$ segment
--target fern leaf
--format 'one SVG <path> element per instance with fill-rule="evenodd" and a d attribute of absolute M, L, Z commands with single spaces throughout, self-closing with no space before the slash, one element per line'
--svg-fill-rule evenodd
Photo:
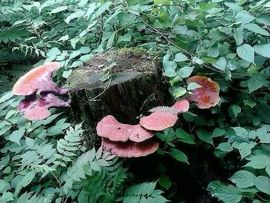
<path fill-rule="evenodd" d="M 82 131 L 82 126 L 83 125 L 79 124 L 75 126 L 75 128 L 70 127 L 66 134 L 64 138 L 57 141 L 57 152 L 59 152 L 55 155 L 56 161 L 53 163 L 57 166 L 60 165 L 64 167 L 75 158 L 78 154 L 78 150 L 81 146 L 83 137 L 82 138 L 83 129 Z"/>
<path fill-rule="evenodd" d="M 123 202 L 123 203 L 136 202 L 146 202 L 153 203 L 151 202 L 159 203 L 163 203 L 168 202 L 168 200 L 162 196 L 163 191 L 154 189 L 156 188 L 156 182 L 147 182 L 145 183 L 139 184 L 132 186 L 126 190 L 124 196 L 120 198 Z"/>

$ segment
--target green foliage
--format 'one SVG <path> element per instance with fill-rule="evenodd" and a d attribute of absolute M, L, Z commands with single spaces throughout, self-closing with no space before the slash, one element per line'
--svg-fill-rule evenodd
<path fill-rule="evenodd" d="M 1 112 L 0 116 L 1 122 L 0 143 L 2 146 L 0 152 L 1 159 L 0 160 L 0 202 L 60 202 L 69 200 L 83 202 L 89 202 L 81 200 L 83 191 L 84 195 L 99 198 L 100 192 L 104 196 L 110 196 L 111 203 L 121 196 L 121 189 L 127 178 L 127 171 L 123 169 L 120 162 L 113 156 L 108 153 L 104 153 L 100 148 L 97 152 L 94 148 L 87 151 L 83 144 L 83 134 L 82 125 L 78 124 L 74 125 L 58 114 L 54 114 L 42 121 L 29 122 L 23 119 L 14 108 L 18 104 L 18 100 L 9 92 L 0 97 L 0 108 Z M 92 180 L 92 185 L 97 184 L 97 178 L 104 187 L 100 189 L 98 186 L 96 193 L 84 189 Z"/>
<path fill-rule="evenodd" d="M 33 66 L 48 61 L 60 61 L 63 67 L 56 75 L 56 80 L 60 82 L 69 76 L 73 69 L 89 61 L 94 54 L 113 48 L 140 46 L 162 58 L 163 74 L 170 82 L 169 92 L 177 99 L 189 94 L 199 86 L 195 83 L 186 84 L 186 79 L 192 75 L 206 75 L 219 83 L 221 92 L 221 101 L 217 106 L 208 110 L 197 110 L 191 105 L 190 112 L 181 115 L 181 127 L 166 130 L 156 135 L 162 143 L 158 155 L 171 157 L 178 161 L 193 164 L 187 149 L 181 146 L 203 147 L 207 156 L 211 153 L 223 161 L 222 166 L 227 172 L 225 177 L 218 177 L 225 182 L 214 181 L 209 184 L 208 191 L 220 200 L 228 203 L 244 201 L 263 202 L 269 201 L 270 156 L 269 81 L 269 70 L 270 46 L 269 33 L 270 19 L 269 15 L 270 5 L 267 0 L 254 1 L 250 0 L 220 0 L 198 1 L 155 0 L 139 1 L 135 0 L 103 1 L 76 0 L 10 1 L 0 1 L 0 93 L 4 93 L 0 99 L 0 202 L 98 202 L 115 202 L 121 195 L 123 201 L 135 200 L 143 202 L 147 201 L 166 202 L 160 190 L 155 189 L 157 183 L 145 183 L 131 187 L 124 192 L 127 182 L 132 182 L 127 171 L 118 160 L 98 150 L 84 148 L 84 134 L 80 124 L 71 123 L 72 118 L 55 113 L 44 121 L 30 122 L 23 119 L 15 109 L 20 99 L 14 97 L 9 91 L 16 79 Z M 161 170 L 159 184 L 169 190 L 176 180 Z M 169 191 L 168 199 L 177 196 L 173 191 Z"/>
<path fill-rule="evenodd" d="M 155 189 L 156 185 L 156 182 L 151 182 L 149 183 L 144 183 L 132 186 L 126 190 L 124 196 L 120 198 L 124 203 L 133 202 L 140 202 L 138 203 L 145 202 L 157 202 L 161 203 L 168 202 L 162 195 L 163 192 L 161 190 L 157 190 Z"/>

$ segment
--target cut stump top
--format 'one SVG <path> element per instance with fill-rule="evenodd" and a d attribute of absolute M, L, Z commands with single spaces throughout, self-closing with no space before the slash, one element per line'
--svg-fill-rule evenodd
<path fill-rule="evenodd" d="M 124 49 L 108 51 L 104 53 L 95 55 L 90 61 L 82 67 L 75 70 L 73 72 L 67 81 L 69 88 L 71 92 L 83 89 L 87 89 L 104 88 L 104 84 L 109 81 L 109 86 L 117 85 L 130 80 L 144 76 L 148 74 L 157 74 L 158 70 L 158 65 L 154 59 L 147 53 L 143 49 L 137 48 L 122 48 Z"/>

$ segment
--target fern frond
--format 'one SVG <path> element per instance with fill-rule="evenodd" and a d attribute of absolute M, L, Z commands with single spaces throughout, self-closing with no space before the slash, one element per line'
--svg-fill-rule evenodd
<path fill-rule="evenodd" d="M 124 196 L 120 198 L 123 202 L 123 203 L 136 202 L 143 202 L 148 203 L 146 202 L 153 203 L 151 202 L 160 203 L 164 203 L 168 202 L 168 200 L 162 196 L 163 191 L 154 189 L 156 188 L 156 182 L 147 182 L 145 183 L 139 184 L 132 186 L 126 190 Z"/>
<path fill-rule="evenodd" d="M 46 176 L 47 175 L 51 172 L 55 170 L 53 163 L 55 161 L 55 157 L 54 156 L 56 152 L 56 149 L 54 149 L 52 144 L 48 143 L 40 145 L 36 145 L 32 147 L 24 153 L 20 155 L 21 161 L 21 169 L 28 169 L 32 171 L 34 171 L 41 174 L 41 178 Z"/>
<path fill-rule="evenodd" d="M 55 154 L 56 161 L 53 163 L 57 166 L 61 165 L 59 166 L 66 167 L 67 165 L 67 163 L 72 162 L 72 161 L 78 154 L 78 150 L 79 152 L 82 150 L 79 150 L 82 144 L 83 137 L 82 136 L 83 131 L 82 128 L 82 124 L 79 124 L 75 126 L 75 128 L 70 127 L 66 134 L 64 138 L 57 141 L 57 154 Z"/>
<path fill-rule="evenodd" d="M 31 33 L 28 31 L 23 27 L 9 27 L 7 28 L 1 28 L 0 31 L 0 43 L 4 43 L 5 44 L 9 42 L 15 42 L 23 39 L 30 35 Z"/>
<path fill-rule="evenodd" d="M 63 187 L 66 192 L 68 192 L 72 187 L 75 181 L 76 182 L 83 180 L 81 179 L 86 179 L 86 176 L 93 176 L 95 172 L 100 172 L 102 168 L 102 167 L 109 166 L 110 162 L 106 161 L 102 156 L 102 152 L 101 147 L 97 152 L 93 147 L 93 149 L 83 154 L 75 161 L 71 167 L 69 167 L 67 171 L 62 178 L 63 182 L 65 182 L 64 186 Z"/>

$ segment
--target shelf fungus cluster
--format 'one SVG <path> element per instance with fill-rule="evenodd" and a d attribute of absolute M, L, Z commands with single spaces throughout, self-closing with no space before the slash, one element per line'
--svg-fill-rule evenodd
<path fill-rule="evenodd" d="M 98 134 L 102 139 L 102 146 L 105 151 L 109 151 L 117 156 L 125 158 L 146 156 L 153 153 L 157 150 L 159 144 L 154 137 L 154 132 L 161 131 L 175 125 L 178 119 L 178 114 L 189 111 L 189 102 L 195 102 L 196 106 L 201 109 L 206 109 L 217 105 L 220 101 L 219 92 L 219 84 L 204 76 L 193 76 L 186 81 L 189 83 L 196 83 L 199 87 L 191 91 L 190 95 L 185 99 L 180 100 L 171 106 L 159 106 L 149 110 L 150 114 L 140 118 L 139 124 L 134 125 L 124 124 L 119 122 L 111 115 L 105 116 L 98 124 L 96 129 Z"/>
<path fill-rule="evenodd" d="M 31 70 L 21 77 L 19 79 L 15 84 L 12 91 L 14 95 L 24 96 L 25 98 L 19 103 L 18 108 L 19 112 L 23 114 L 26 119 L 31 120 L 41 120 L 47 118 L 51 114 L 48 108 L 55 107 L 69 107 L 69 102 L 63 100 L 58 97 L 60 95 L 64 95 L 68 93 L 67 89 L 59 87 L 53 81 L 52 76 L 54 72 L 60 68 L 60 63 L 56 62 L 50 62 L 38 67 Z"/>
<path fill-rule="evenodd" d="M 188 100 L 192 102 L 195 102 L 198 108 L 203 109 L 207 109 L 211 107 L 215 106 L 219 103 L 220 99 L 219 94 L 220 89 L 218 83 L 204 76 L 197 76 L 199 75 L 191 77 L 187 81 L 187 83 L 195 83 L 199 85 L 200 87 L 193 90 L 192 89 L 192 93 L 188 98 Z"/>
<path fill-rule="evenodd" d="M 158 148 L 159 144 L 154 137 L 154 131 L 161 131 L 167 128 L 174 126 L 178 118 L 177 114 L 188 111 L 189 107 L 189 103 L 185 99 L 177 102 L 171 107 L 157 107 L 150 110 L 150 115 L 141 118 L 139 124 L 133 125 L 120 123 L 114 116 L 110 115 L 106 116 L 98 123 L 96 128 L 98 137 L 99 135 L 102 139 L 102 146 L 105 151 L 109 151 L 114 154 L 120 157 L 126 157 L 126 158 L 147 156 L 155 152 Z"/>

